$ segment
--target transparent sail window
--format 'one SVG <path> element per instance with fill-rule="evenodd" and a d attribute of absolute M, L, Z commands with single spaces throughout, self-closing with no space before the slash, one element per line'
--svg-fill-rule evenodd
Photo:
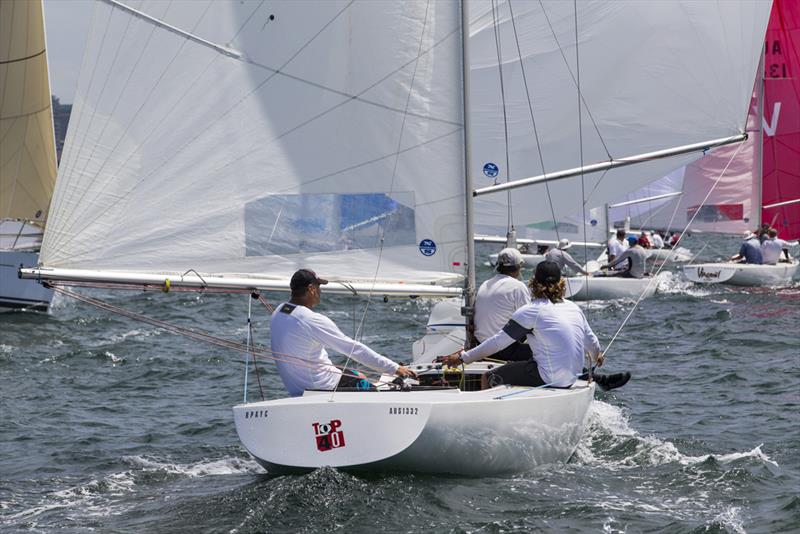
<path fill-rule="evenodd" d="M 246 203 L 245 212 L 246 256 L 263 256 L 378 248 L 383 237 L 385 247 L 416 244 L 414 192 L 397 192 L 390 195 L 383 193 L 339 194 L 299 194 L 271 195 Z"/>

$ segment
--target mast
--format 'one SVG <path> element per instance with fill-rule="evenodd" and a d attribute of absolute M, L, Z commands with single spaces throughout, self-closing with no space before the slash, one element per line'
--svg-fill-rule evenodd
<path fill-rule="evenodd" d="M 754 212 L 755 227 L 760 229 L 762 222 L 762 207 L 763 197 L 762 193 L 763 183 L 763 158 L 764 130 L 763 126 L 764 120 L 764 103 L 765 89 L 764 66 L 766 47 L 766 43 L 762 47 L 761 58 L 759 62 L 757 74 L 757 94 L 756 98 L 757 104 L 757 118 L 756 131 L 760 133 L 755 152 L 755 167 L 757 175 L 752 202 L 751 211 Z"/>
<path fill-rule="evenodd" d="M 473 330 L 474 310 L 474 301 L 476 280 L 475 265 L 474 222 L 473 182 L 471 172 L 471 164 L 469 114 L 469 58 L 468 54 L 469 22 L 467 8 L 467 0 L 462 0 L 460 4 L 461 8 L 462 70 L 463 135 L 464 157 L 466 233 L 467 255 L 466 254 L 467 274 L 465 283 L 464 298 L 465 305 L 463 312 L 466 318 L 466 325 L 468 334 Z M 466 339 L 469 344 L 470 335 Z"/>

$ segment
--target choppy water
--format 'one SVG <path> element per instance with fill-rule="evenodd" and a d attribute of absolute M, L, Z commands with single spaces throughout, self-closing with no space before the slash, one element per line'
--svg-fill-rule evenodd
<path fill-rule="evenodd" d="M 407 474 L 353 475 L 329 469 L 293 476 L 270 476 L 240 447 L 229 408 L 242 400 L 243 356 L 194 342 L 72 301 L 58 300 L 50 316 L 17 313 L 0 316 L 0 385 L 3 421 L 0 433 L 0 528 L 4 531 L 229 532 L 282 531 L 498 532 L 519 531 L 656 532 L 800 532 L 800 283 L 780 290 L 693 286 L 673 279 L 654 298 L 644 301 L 608 356 L 607 370 L 631 369 L 635 378 L 624 388 L 599 395 L 592 408 L 589 428 L 571 462 L 513 476 L 475 479 Z M 126 292 L 95 292 L 108 301 L 172 322 L 197 327 L 240 342 L 245 336 L 246 297 Z M 372 303 L 364 340 L 388 356 L 409 360 L 411 343 L 421 335 L 430 302 Z M 605 345 L 630 309 L 631 302 L 594 303 L 585 306 L 591 323 Z M 353 329 L 353 302 L 343 298 L 327 298 L 323 307 L 347 333 Z M 262 377 L 269 397 L 282 394 L 275 371 L 266 363 Z M 703 252 L 706 260 L 735 247 L 735 242 L 718 239 Z M 268 342 L 267 314 L 260 309 L 256 329 L 259 342 Z M 702 240 L 686 243 L 699 251 Z"/>

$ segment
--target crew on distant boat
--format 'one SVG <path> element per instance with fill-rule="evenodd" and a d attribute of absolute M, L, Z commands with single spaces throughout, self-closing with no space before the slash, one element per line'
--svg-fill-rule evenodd
<path fill-rule="evenodd" d="M 531 302 L 529 288 L 519 279 L 524 260 L 520 252 L 513 248 L 506 248 L 499 252 L 497 260 L 496 275 L 482 283 L 478 290 L 475 303 L 474 328 L 474 336 L 478 344 L 490 338 L 506 324 L 516 310 Z M 510 361 L 525 361 L 531 359 L 531 349 L 527 343 L 515 342 L 496 354 L 491 358 Z"/>
<path fill-rule="evenodd" d="M 760 243 L 757 235 L 748 231 L 744 235 L 744 240 L 741 246 L 738 254 L 731 257 L 731 261 L 749 264 L 763 264 L 763 258 Z"/>
<path fill-rule="evenodd" d="M 781 252 L 783 252 L 785 256 L 785 261 L 791 261 L 788 249 L 789 245 L 786 241 L 779 239 L 777 229 L 771 227 L 768 232 L 768 237 L 761 245 L 761 251 L 763 264 L 776 265 L 780 259 Z"/>
<path fill-rule="evenodd" d="M 680 239 L 680 233 L 678 232 L 671 232 L 668 238 L 665 243 L 666 248 L 674 248 L 677 246 Z"/>
<path fill-rule="evenodd" d="M 626 231 L 623 229 L 618 229 L 615 237 L 610 238 L 607 244 L 608 249 L 607 256 L 609 262 L 613 261 L 623 253 L 629 247 L 626 237 Z"/>
<path fill-rule="evenodd" d="M 642 246 L 642 237 L 638 239 L 632 235 L 629 239 L 630 247 L 625 251 L 619 257 L 605 265 L 601 266 L 602 270 L 610 269 L 622 263 L 626 260 L 628 261 L 627 268 L 621 271 L 610 273 L 607 276 L 618 276 L 628 278 L 635 278 L 640 279 L 647 275 L 646 266 L 647 253 Z"/>
<path fill-rule="evenodd" d="M 650 231 L 642 231 L 638 239 L 639 245 L 646 249 L 652 248 L 652 243 L 650 239 Z"/>
<path fill-rule="evenodd" d="M 575 303 L 564 299 L 566 285 L 561 275 L 561 268 L 554 262 L 546 260 L 537 265 L 535 274 L 529 283 L 534 300 L 516 311 L 506 325 L 491 337 L 473 349 L 456 353 L 442 358 L 445 365 L 453 367 L 477 361 L 495 354 L 512 344 L 526 339 L 532 348 L 533 357 L 527 361 L 509 362 L 483 375 L 482 384 L 484 388 L 502 385 L 570 387 L 582 373 L 585 355 L 598 365 L 602 365 L 604 360 L 599 342 L 579 307 Z M 613 375 L 593 375 L 598 384 L 607 388 L 619 387 L 629 380 L 631 373 L 618 373 Z"/>
<path fill-rule="evenodd" d="M 306 390 L 333 390 L 338 387 L 355 387 L 369 390 L 372 386 L 361 373 L 350 371 L 341 372 L 332 364 L 325 347 L 331 348 L 374 370 L 403 377 L 415 377 L 413 371 L 382 356 L 363 344 L 346 336 L 327 316 L 311 311 L 321 300 L 321 285 L 327 284 L 328 280 L 320 279 L 311 269 L 300 269 L 294 273 L 290 281 L 291 301 L 282 303 L 273 312 L 270 323 L 272 353 L 276 360 L 276 366 L 286 389 L 291 396 L 300 396 Z"/>
<path fill-rule="evenodd" d="M 760 227 L 754 232 L 758 238 L 760 243 L 762 244 L 768 239 L 769 235 L 770 227 L 769 223 L 762 223 Z"/>
<path fill-rule="evenodd" d="M 545 259 L 556 263 L 562 270 L 569 268 L 583 275 L 588 275 L 589 273 L 576 261 L 572 257 L 566 250 L 572 247 L 572 245 L 568 239 L 563 238 L 559 240 L 557 248 L 549 250 L 545 255 Z"/>
<path fill-rule="evenodd" d="M 655 229 L 652 233 L 652 244 L 653 248 L 660 249 L 664 248 L 664 240 L 662 235 L 660 231 L 655 231 Z"/>

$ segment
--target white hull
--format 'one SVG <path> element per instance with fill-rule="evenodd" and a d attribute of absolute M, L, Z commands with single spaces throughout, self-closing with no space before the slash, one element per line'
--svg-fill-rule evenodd
<path fill-rule="evenodd" d="M 574 277 L 566 278 L 567 284 L 566 296 L 572 300 L 580 301 L 591 300 L 638 299 L 641 295 L 645 298 L 652 296 L 656 291 L 659 282 L 658 278 L 647 277 L 640 279 L 616 277 L 597 277 Z"/>
<path fill-rule="evenodd" d="M 683 272 L 686 278 L 692 282 L 705 284 L 722 283 L 741 286 L 777 286 L 786 285 L 790 283 L 798 269 L 798 261 L 793 259 L 792 263 L 779 263 L 775 265 L 766 265 L 727 263 L 712 263 L 688 265 L 683 267 Z"/>
<path fill-rule="evenodd" d="M 690 250 L 682 247 L 675 249 L 668 249 L 664 248 L 660 249 L 647 249 L 648 256 L 647 259 L 655 261 L 687 262 L 693 258 L 692 257 Z"/>
<path fill-rule="evenodd" d="M 521 254 L 524 263 L 522 264 L 526 267 L 533 268 L 545 259 L 545 255 L 533 254 Z M 498 254 L 490 254 L 489 259 L 490 265 L 495 266 L 497 265 L 497 260 Z"/>
<path fill-rule="evenodd" d="M 483 476 L 526 471 L 540 465 L 567 461 L 579 444 L 595 385 L 580 381 L 569 390 L 541 389 L 500 386 L 489 390 L 468 392 L 452 389 L 427 391 L 330 392 L 307 392 L 304 396 L 237 405 L 233 409 L 237 431 L 243 444 L 255 458 L 269 469 L 311 469 L 327 466 L 360 470 L 409 471 Z M 326 434 L 333 426 L 340 435 L 334 437 Z M 320 450 L 319 434 L 323 438 L 322 448 L 334 447 L 327 450 Z"/>
<path fill-rule="evenodd" d="M 50 304 L 53 294 L 52 290 L 46 288 L 35 280 L 24 280 L 19 278 L 17 271 L 21 264 L 30 267 L 38 264 L 38 252 L 5 250 L 0 250 L 0 312 L 15 309 L 26 309 L 40 311 L 46 311 Z"/>

